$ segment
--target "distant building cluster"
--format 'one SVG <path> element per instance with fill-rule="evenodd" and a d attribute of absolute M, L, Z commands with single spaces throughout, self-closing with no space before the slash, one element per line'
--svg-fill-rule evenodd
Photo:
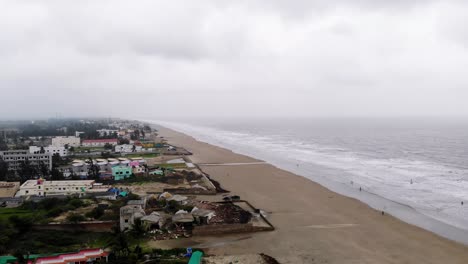
<path fill-rule="evenodd" d="M 8 169 L 12 171 L 16 171 L 21 168 L 21 164 L 27 161 L 33 166 L 45 165 L 49 170 L 52 169 L 52 153 L 41 153 L 37 154 L 35 153 L 31 153 L 27 150 L 9 150 L 7 151 L 0 151 L 0 158 L 8 164 Z"/>

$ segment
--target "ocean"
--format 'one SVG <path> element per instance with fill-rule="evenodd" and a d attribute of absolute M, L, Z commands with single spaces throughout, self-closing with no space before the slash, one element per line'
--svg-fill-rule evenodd
<path fill-rule="evenodd" d="M 171 121 L 150 121 L 190 135 L 201 141 L 230 149 L 236 152 L 264 160 L 278 167 L 292 172 L 314 181 L 338 193 L 361 200 L 373 208 L 387 212 L 403 220 L 464 243 L 468 242 L 468 120 L 458 119 L 445 119 L 414 118 L 410 119 L 384 118 L 333 118 L 327 119 L 311 118 L 283 119 L 243 119 Z"/>

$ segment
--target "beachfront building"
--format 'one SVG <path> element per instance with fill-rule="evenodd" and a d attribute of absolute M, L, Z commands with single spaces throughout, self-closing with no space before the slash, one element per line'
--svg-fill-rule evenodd
<path fill-rule="evenodd" d="M 65 147 L 61 146 L 57 146 L 49 145 L 51 146 L 45 147 L 43 149 L 44 153 L 50 153 L 53 154 L 51 155 L 58 154 L 62 157 L 66 156 L 68 155 L 68 151 Z M 40 154 L 42 148 L 37 146 L 30 146 L 29 148 L 29 152 L 33 154 Z"/>
<path fill-rule="evenodd" d="M 123 144 L 121 145 L 116 145 L 114 149 L 115 152 L 121 153 L 125 153 L 140 152 L 143 150 L 143 147 L 141 146 L 130 144 Z"/>
<path fill-rule="evenodd" d="M 67 136 L 69 137 L 63 136 L 59 136 L 61 137 L 53 137 L 52 140 L 52 146 L 57 147 L 63 147 L 66 145 L 76 147 L 80 146 L 80 141 L 81 141 L 79 137 Z"/>
<path fill-rule="evenodd" d="M 95 131 L 99 132 L 98 133 L 100 137 L 110 136 L 115 135 L 119 132 L 119 130 L 107 129 L 100 129 Z"/>
<path fill-rule="evenodd" d="M 103 147 L 107 144 L 114 146 L 118 144 L 118 140 L 116 139 L 95 139 L 93 140 L 83 140 L 82 145 L 82 146 L 87 147 Z"/>
<path fill-rule="evenodd" d="M 52 154 L 50 153 L 33 154 L 28 151 L 30 150 L 9 150 L 7 151 L 0 151 L 0 158 L 8 164 L 8 169 L 11 171 L 16 171 L 20 169 L 22 163 L 28 161 L 30 165 L 35 166 L 39 166 L 43 164 L 50 170 L 52 169 Z"/>
<path fill-rule="evenodd" d="M 95 187 L 97 187 L 92 191 L 99 191 L 102 185 L 96 184 L 94 180 L 73 180 L 53 181 L 49 181 L 42 179 L 38 179 L 34 180 L 29 180 L 22 184 L 17 192 L 16 196 L 37 196 L 60 195 L 83 194 L 90 191 Z"/>
<path fill-rule="evenodd" d="M 115 166 L 113 167 L 112 168 L 112 175 L 116 181 L 121 180 L 128 178 L 132 175 L 133 171 L 132 172 L 132 167 L 128 166 Z"/>

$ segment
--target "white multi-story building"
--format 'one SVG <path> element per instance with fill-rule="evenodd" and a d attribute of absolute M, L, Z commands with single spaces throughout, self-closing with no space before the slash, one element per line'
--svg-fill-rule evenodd
<path fill-rule="evenodd" d="M 95 184 L 95 180 L 71 180 L 51 181 L 47 181 L 43 179 L 37 179 L 35 180 L 29 180 L 22 184 L 17 192 L 16 196 L 37 196 L 58 195 L 62 195 L 83 194 L 95 191 L 100 191 L 104 190 L 102 184 Z"/>
<path fill-rule="evenodd" d="M 104 129 L 99 129 L 101 130 L 96 130 L 99 134 L 100 137 L 109 136 L 114 135 L 112 134 L 117 134 L 119 131 L 120 130 Z"/>
<path fill-rule="evenodd" d="M 83 140 L 82 145 L 86 147 L 102 147 L 106 145 L 107 144 L 113 145 L 113 146 L 117 145 L 118 141 L 117 139 L 96 139 L 92 140 Z"/>
<path fill-rule="evenodd" d="M 142 146 L 140 146 L 129 144 L 124 144 L 120 145 L 116 145 L 114 150 L 115 152 L 124 153 L 141 152 L 143 150 Z"/>
<path fill-rule="evenodd" d="M 4 160 L 8 165 L 8 169 L 14 171 L 18 170 L 23 162 L 27 161 L 33 166 L 38 166 L 42 164 L 46 165 L 50 171 L 52 168 L 52 154 L 48 153 L 33 154 L 26 150 L 9 150 L 7 151 L 0 151 L 0 159 Z"/>
<path fill-rule="evenodd" d="M 51 146 L 45 147 L 44 148 L 44 153 L 50 153 L 53 155 L 57 153 L 58 154 L 62 157 L 69 155 L 68 154 L 68 150 L 64 147 L 58 147 L 50 145 Z M 29 152 L 33 154 L 40 154 L 41 152 L 41 147 L 34 146 L 30 146 L 29 148 Z"/>
<path fill-rule="evenodd" d="M 76 147 L 80 146 L 80 144 L 81 142 L 79 137 L 76 137 L 70 136 L 68 137 L 56 137 L 52 138 L 52 146 L 57 147 L 63 147 L 66 145 Z"/>

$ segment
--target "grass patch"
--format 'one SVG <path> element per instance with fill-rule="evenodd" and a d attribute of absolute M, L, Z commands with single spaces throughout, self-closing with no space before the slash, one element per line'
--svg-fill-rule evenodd
<path fill-rule="evenodd" d="M 30 231 L 19 236 L 10 242 L 10 248 L 22 250 L 36 254 L 47 253 L 73 252 L 85 248 L 93 248 L 104 247 L 108 245 L 112 238 L 112 233 L 79 232 L 72 232 L 49 230 L 45 231 Z"/>
<path fill-rule="evenodd" d="M 27 217 L 32 217 L 39 216 L 45 214 L 45 212 L 43 211 L 32 211 L 27 209 L 15 208 L 0 208 L 0 221 L 7 221 L 11 216 L 15 216 L 15 215 L 22 218 Z"/>

